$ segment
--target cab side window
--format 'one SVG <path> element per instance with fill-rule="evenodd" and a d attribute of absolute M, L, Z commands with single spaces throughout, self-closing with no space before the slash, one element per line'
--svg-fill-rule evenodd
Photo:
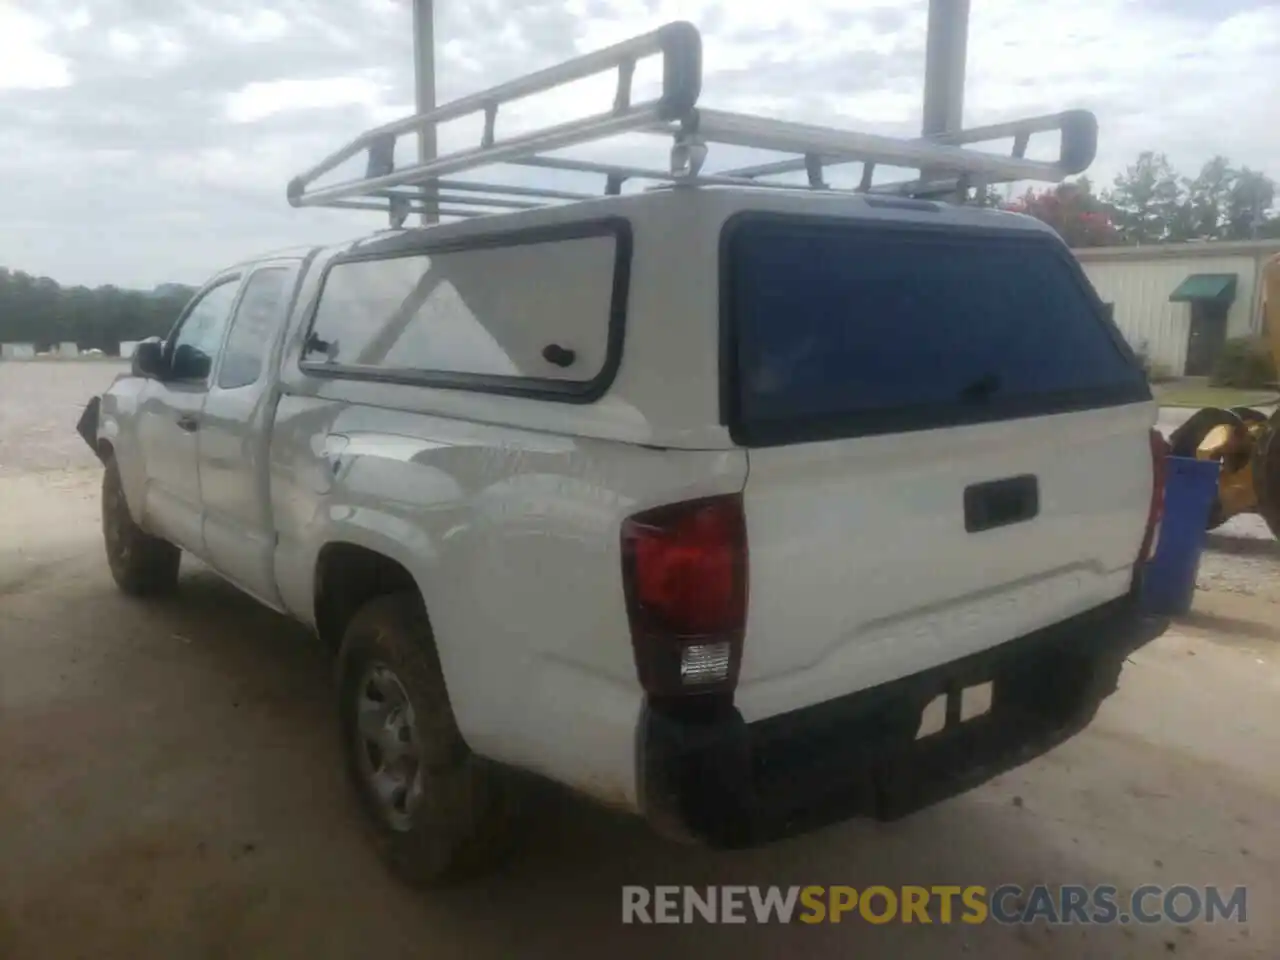
<path fill-rule="evenodd" d="M 233 320 L 219 371 L 217 386 L 221 389 L 233 389 L 255 384 L 261 376 L 270 347 L 291 290 L 295 267 L 282 266 L 259 269 L 249 279 Z"/>
<path fill-rule="evenodd" d="M 239 286 L 239 277 L 232 277 L 207 290 L 188 312 L 170 346 L 171 379 L 186 382 L 198 382 L 207 381 L 222 341 Z"/>

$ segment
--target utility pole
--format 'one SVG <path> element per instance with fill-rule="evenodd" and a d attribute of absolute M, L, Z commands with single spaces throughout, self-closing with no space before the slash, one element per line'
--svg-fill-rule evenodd
<path fill-rule="evenodd" d="M 962 130 L 962 120 L 970 1 L 966 0 L 929 0 L 926 60 L 922 123 L 922 136 L 929 137 Z M 924 181 L 944 177 L 945 173 L 934 171 L 921 171 Z"/>
<path fill-rule="evenodd" d="M 411 0 L 413 12 L 414 59 L 415 71 L 415 112 L 423 114 L 434 110 L 436 105 L 435 80 L 434 13 L 434 0 Z M 437 137 L 436 124 L 430 123 L 424 125 L 419 134 L 419 160 L 424 162 L 434 159 L 437 154 Z M 434 224 L 438 219 L 435 199 L 438 194 L 438 185 L 433 181 L 423 185 L 425 209 L 422 215 L 422 225 Z"/>

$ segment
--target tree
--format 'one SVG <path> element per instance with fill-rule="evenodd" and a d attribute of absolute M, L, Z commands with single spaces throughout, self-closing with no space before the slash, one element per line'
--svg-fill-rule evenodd
<path fill-rule="evenodd" d="M 1041 192 L 1029 188 L 1023 196 L 1009 205 L 1008 209 L 1036 217 L 1054 228 L 1070 247 L 1090 247 L 1112 245 L 1120 242 L 1120 235 L 1105 204 L 1093 192 L 1091 181 L 1085 176 L 1073 182 L 1066 182 Z"/>
<path fill-rule="evenodd" d="M 1136 244 L 1164 242 L 1176 238 L 1178 222 L 1185 217 L 1185 191 L 1165 154 L 1146 151 L 1114 181 L 1114 186 L 1107 199 L 1114 211 L 1115 223 L 1124 242 Z"/>
<path fill-rule="evenodd" d="M 1172 230 L 1175 239 L 1184 240 L 1221 238 L 1227 221 L 1232 193 L 1238 174 L 1231 166 L 1227 158 L 1219 155 L 1204 164 L 1197 178 L 1185 181 L 1187 197 L 1184 207 L 1186 219 Z"/>
<path fill-rule="evenodd" d="M 1280 234 L 1279 216 L 1271 211 L 1277 194 L 1275 182 L 1263 173 L 1245 167 L 1237 170 L 1225 156 L 1216 156 L 1204 164 L 1195 179 L 1178 178 L 1164 155 L 1147 151 L 1117 179 L 1108 199 L 1116 210 L 1116 222 L 1124 243 L 1151 243 L 1196 240 L 1239 240 L 1274 237 Z"/>
<path fill-rule="evenodd" d="M 1244 167 L 1233 179 L 1226 203 L 1224 230 L 1222 235 L 1224 239 L 1241 240 L 1262 235 L 1262 229 L 1270 218 L 1268 212 L 1275 201 L 1276 189 L 1274 181 L 1264 174 Z"/>
<path fill-rule="evenodd" d="M 27 342 L 45 348 L 63 341 L 75 342 L 83 349 L 95 348 L 114 353 L 121 340 L 134 340 L 166 333 L 193 292 L 190 288 L 170 285 L 153 292 L 131 291 L 108 286 L 91 289 L 81 286 L 65 288 L 52 279 L 0 268 L 0 342 Z"/>
<path fill-rule="evenodd" d="M 1205 164 L 1195 180 L 1185 181 L 1187 192 L 1186 210 L 1189 229 L 1182 231 L 1177 223 L 1173 224 L 1171 239 L 1238 240 L 1267 236 L 1274 228 L 1267 229 L 1274 217 L 1268 213 L 1275 200 L 1276 190 L 1274 182 L 1266 175 L 1248 168 L 1234 169 L 1225 157 L 1217 156 Z"/>

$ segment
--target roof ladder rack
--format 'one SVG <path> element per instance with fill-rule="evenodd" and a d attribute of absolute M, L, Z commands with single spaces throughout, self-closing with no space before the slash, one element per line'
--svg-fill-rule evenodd
<path fill-rule="evenodd" d="M 396 228 L 429 202 L 421 187 L 434 184 L 441 217 L 465 217 L 492 214 L 619 193 L 626 182 L 737 185 L 827 191 L 826 168 L 851 163 L 863 164 L 857 192 L 920 197 L 950 196 L 971 187 L 1025 180 L 1056 182 L 1087 169 L 1096 154 L 1097 124 L 1092 112 L 1078 110 L 976 128 L 929 138 L 900 138 L 697 107 L 702 78 L 700 34 L 689 22 L 672 22 L 652 32 L 363 133 L 288 183 L 288 201 L 295 205 L 384 211 Z M 502 137 L 497 129 L 501 109 L 512 102 L 611 71 L 616 73 L 613 103 L 602 111 L 543 128 Z M 635 131 L 669 138 L 671 163 L 664 169 L 614 164 L 547 154 Z M 483 117 L 480 143 L 397 168 L 394 161 L 398 140 L 428 127 L 476 115 Z M 717 146 L 759 149 L 784 154 L 783 160 L 704 171 L 710 150 Z M 548 169 L 605 177 L 603 191 L 571 190 L 531 183 L 529 170 Z M 633 80 L 638 62 L 661 57 L 662 91 L 651 99 L 633 103 Z M 1031 136 L 1056 131 L 1061 137 L 1057 161 L 1031 160 L 1025 156 Z M 526 170 L 519 184 L 456 178 L 460 173 L 504 165 Z M 937 179 L 872 184 L 877 165 L 925 171 Z M 366 170 L 362 177 L 325 183 L 327 176 L 364 153 Z M 973 149 L 973 145 L 1013 139 L 1013 151 L 1002 155 Z M 779 183 L 764 178 L 804 171 L 806 183 Z"/>

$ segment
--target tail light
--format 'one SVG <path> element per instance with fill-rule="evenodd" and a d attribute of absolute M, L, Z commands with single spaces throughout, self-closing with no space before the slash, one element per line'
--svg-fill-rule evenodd
<path fill-rule="evenodd" d="M 747 604 L 747 549 L 745 521 L 740 494 L 689 501 L 642 512 L 624 521 L 621 536 L 624 587 L 638 675 L 645 692 L 656 696 L 729 691 L 736 683 L 740 665 Z"/>
<path fill-rule="evenodd" d="M 1166 460 L 1170 453 L 1170 446 L 1161 433 L 1155 429 L 1151 429 L 1149 437 L 1153 479 L 1150 504 L 1145 533 L 1139 557 L 1139 562 L 1145 562 L 1153 556 L 1157 545 L 1160 524 L 1163 516 L 1165 486 L 1167 465 Z"/>

